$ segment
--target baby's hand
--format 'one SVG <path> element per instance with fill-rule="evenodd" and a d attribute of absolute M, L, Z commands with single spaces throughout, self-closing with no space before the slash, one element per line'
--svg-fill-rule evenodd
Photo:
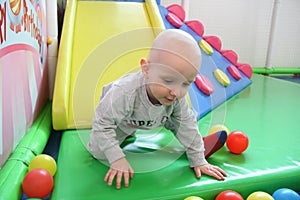
<path fill-rule="evenodd" d="M 197 178 L 201 178 L 201 174 L 205 174 L 214 177 L 219 180 L 224 180 L 227 175 L 222 169 L 216 166 L 209 164 L 204 165 L 195 167 L 194 166 L 194 171 Z"/>
<path fill-rule="evenodd" d="M 112 163 L 109 170 L 106 174 L 104 181 L 108 182 L 108 185 L 111 186 L 116 175 L 116 188 L 119 189 L 121 188 L 122 177 L 124 177 L 124 183 L 125 187 L 128 187 L 129 185 L 129 178 L 133 178 L 134 171 L 133 170 L 130 165 L 125 158 L 122 158 Z"/>

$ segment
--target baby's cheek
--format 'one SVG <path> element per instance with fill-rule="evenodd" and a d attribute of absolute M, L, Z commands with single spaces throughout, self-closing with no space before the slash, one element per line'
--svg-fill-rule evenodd
<path fill-rule="evenodd" d="M 170 92 L 171 88 L 165 85 L 163 87 L 163 84 L 160 88 L 160 92 L 162 95 L 163 96 L 167 95 L 165 94 L 167 93 L 168 94 Z"/>

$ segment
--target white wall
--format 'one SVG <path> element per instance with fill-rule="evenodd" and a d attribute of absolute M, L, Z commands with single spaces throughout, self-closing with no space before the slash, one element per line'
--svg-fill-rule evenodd
<path fill-rule="evenodd" d="M 276 67 L 284 66 L 282 67 L 300 67 L 300 0 L 280 0 L 277 18 L 278 20 L 276 26 L 274 41 L 275 41 L 274 46 L 273 57 L 273 65 Z"/>
<path fill-rule="evenodd" d="M 266 65 L 270 36 L 273 9 L 274 5 L 274 0 L 253 0 L 249 1 L 243 0 L 187 0 L 189 7 L 185 10 L 189 11 L 188 16 L 188 20 L 199 20 L 204 26 L 205 29 L 204 36 L 213 35 L 218 36 L 222 41 L 222 49 L 233 49 L 239 56 L 238 62 L 247 63 L 254 67 L 263 67 Z M 273 49 L 271 59 L 271 63 L 273 67 L 300 67 L 300 5 L 300 0 L 279 0 L 277 12 L 277 23 L 275 24 Z M 167 6 L 175 3 L 181 5 L 181 0 L 161 0 L 162 6 Z"/>

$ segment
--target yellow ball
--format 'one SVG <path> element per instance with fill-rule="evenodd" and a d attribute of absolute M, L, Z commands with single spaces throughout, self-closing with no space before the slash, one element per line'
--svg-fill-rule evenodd
<path fill-rule="evenodd" d="M 211 126 L 210 130 L 209 128 L 208 135 L 209 135 L 213 134 L 222 130 L 225 130 L 228 136 L 230 133 L 230 132 L 228 128 L 224 125 L 220 124 L 216 124 L 216 125 Z"/>
<path fill-rule="evenodd" d="M 256 191 L 258 192 L 255 192 L 251 194 L 247 197 L 247 200 L 274 200 L 274 198 L 269 194 L 265 192 L 260 191 Z"/>
<path fill-rule="evenodd" d="M 204 200 L 202 198 L 195 196 L 191 196 L 184 199 L 185 200 Z"/>
<path fill-rule="evenodd" d="M 56 172 L 56 161 L 50 156 L 46 154 L 41 154 L 39 155 L 34 157 L 29 164 L 29 166 L 28 170 L 31 171 L 31 170 L 39 168 L 47 170 L 52 176 L 54 176 Z"/>

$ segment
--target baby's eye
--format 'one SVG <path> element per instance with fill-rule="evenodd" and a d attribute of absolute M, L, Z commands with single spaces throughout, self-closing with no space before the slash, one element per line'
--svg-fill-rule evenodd
<path fill-rule="evenodd" d="M 164 82 L 169 84 L 170 83 L 174 82 L 173 81 L 169 79 L 164 79 Z"/>
<path fill-rule="evenodd" d="M 187 87 L 191 85 L 190 84 L 189 82 L 185 82 L 184 81 L 183 86 Z"/>

